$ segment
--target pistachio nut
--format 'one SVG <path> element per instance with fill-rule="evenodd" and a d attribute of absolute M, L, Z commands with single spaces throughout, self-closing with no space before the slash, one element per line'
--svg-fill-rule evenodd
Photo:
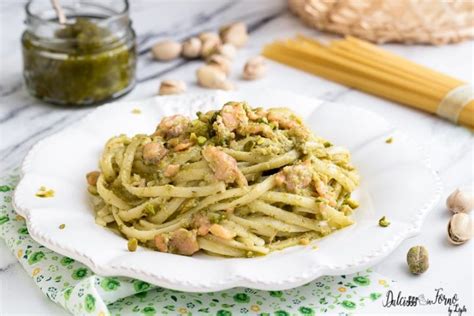
<path fill-rule="evenodd" d="M 388 227 L 390 225 L 390 221 L 384 216 L 379 220 L 379 226 L 384 227 Z"/>
<path fill-rule="evenodd" d="M 196 73 L 197 77 L 198 84 L 203 87 L 215 89 L 229 90 L 233 89 L 233 84 L 229 81 L 228 81 L 226 76 L 224 72 L 219 68 L 213 65 L 204 65 L 199 68 Z"/>
<path fill-rule="evenodd" d="M 257 56 L 249 59 L 244 66 L 243 73 L 243 78 L 247 80 L 254 80 L 260 78 L 264 76 L 267 70 L 266 63 L 265 59 L 261 56 Z"/>
<path fill-rule="evenodd" d="M 231 62 L 225 57 L 221 55 L 215 54 L 209 57 L 206 64 L 215 66 L 221 69 L 226 75 L 227 76 L 230 74 L 231 70 Z"/>
<path fill-rule="evenodd" d="M 163 80 L 160 85 L 160 86 L 158 94 L 161 95 L 167 95 L 180 94 L 186 91 L 187 87 L 184 81 L 178 80 Z"/>
<path fill-rule="evenodd" d="M 137 250 L 138 244 L 138 240 L 136 238 L 132 238 L 128 240 L 128 242 L 127 247 L 130 252 L 134 252 Z"/>
<path fill-rule="evenodd" d="M 407 262 L 410 272 L 414 274 L 421 274 L 425 272 L 429 267 L 429 259 L 428 252 L 426 248 L 422 246 L 415 246 L 411 248 L 410 248 L 407 254 Z"/>
<path fill-rule="evenodd" d="M 469 213 L 474 207 L 474 195 L 468 192 L 457 189 L 452 193 L 451 193 L 447 199 L 446 204 L 449 210 L 454 213 L 458 213 L 460 212 L 465 213 Z"/>
<path fill-rule="evenodd" d="M 237 22 L 223 27 L 221 28 L 219 33 L 221 38 L 224 43 L 228 43 L 233 44 L 237 48 L 244 46 L 248 40 L 248 35 L 247 28 L 245 24 L 241 22 Z"/>
<path fill-rule="evenodd" d="M 201 54 L 202 42 L 199 38 L 195 37 L 191 37 L 183 42 L 182 49 L 182 56 L 186 58 L 191 59 L 198 58 Z"/>
<path fill-rule="evenodd" d="M 221 45 L 220 40 L 217 40 L 213 38 L 210 38 L 202 42 L 201 55 L 202 58 L 205 59 L 207 58 L 216 52 L 220 45 Z"/>
<path fill-rule="evenodd" d="M 177 58 L 180 54 L 182 49 L 182 45 L 179 43 L 175 41 L 170 40 L 166 40 L 156 43 L 152 48 L 152 53 L 154 58 L 158 60 L 165 61 L 173 60 L 173 59 Z"/>
<path fill-rule="evenodd" d="M 204 33 L 200 33 L 198 36 L 201 41 L 204 42 L 208 40 L 212 40 L 218 42 L 220 45 L 221 41 L 221 40 L 218 34 L 213 32 L 202 32 Z"/>
<path fill-rule="evenodd" d="M 215 53 L 223 56 L 230 60 L 233 60 L 235 57 L 237 53 L 237 50 L 234 45 L 230 44 L 229 42 L 218 47 L 217 48 L 215 52 Z"/>
<path fill-rule="evenodd" d="M 468 241 L 472 237 L 473 229 L 473 224 L 470 216 L 464 213 L 458 213 L 453 215 L 449 222 L 448 227 L 448 240 L 455 245 L 459 245 L 464 243 Z"/>

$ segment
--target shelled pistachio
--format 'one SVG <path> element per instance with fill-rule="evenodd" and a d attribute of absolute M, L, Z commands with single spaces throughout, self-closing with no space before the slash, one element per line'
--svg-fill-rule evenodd
<path fill-rule="evenodd" d="M 407 262 L 410 272 L 414 274 L 421 274 L 427 271 L 429 267 L 429 257 L 428 252 L 426 248 L 422 246 L 415 246 L 410 248 L 407 254 Z"/>

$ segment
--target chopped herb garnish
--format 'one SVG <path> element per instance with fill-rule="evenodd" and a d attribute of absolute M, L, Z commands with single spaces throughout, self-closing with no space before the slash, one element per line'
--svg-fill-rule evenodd
<path fill-rule="evenodd" d="M 65 228 L 67 226 L 64 224 L 60 224 L 59 226 L 59 230 L 60 228 L 61 230 Z"/>
<path fill-rule="evenodd" d="M 393 142 L 393 137 L 391 137 L 387 139 L 386 138 L 385 143 L 390 144 Z"/>

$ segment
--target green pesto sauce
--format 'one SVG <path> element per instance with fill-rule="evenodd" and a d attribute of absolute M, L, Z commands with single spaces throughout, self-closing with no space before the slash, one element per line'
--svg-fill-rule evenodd
<path fill-rule="evenodd" d="M 86 18 L 77 18 L 75 22 L 67 25 L 62 29 L 57 31 L 54 36 L 58 41 L 53 40 L 46 43 L 41 39 L 27 31 L 22 36 L 24 67 L 24 75 L 27 87 L 33 95 L 48 102 L 69 105 L 83 105 L 99 103 L 126 93 L 133 86 L 135 74 L 136 56 L 133 30 L 132 38 L 126 41 L 115 38 L 108 30 L 103 28 Z"/>

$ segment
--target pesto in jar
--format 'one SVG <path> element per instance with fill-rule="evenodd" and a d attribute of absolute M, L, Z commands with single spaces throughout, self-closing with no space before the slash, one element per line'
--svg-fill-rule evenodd
<path fill-rule="evenodd" d="M 72 22 L 61 26 L 55 30 L 50 37 L 44 37 L 28 30 L 24 32 L 22 39 L 24 67 L 24 76 L 27 87 L 31 94 L 47 102 L 68 105 L 86 105 L 100 103 L 122 95 L 129 91 L 134 86 L 136 64 L 135 37 L 134 33 L 130 26 L 120 33 L 114 33 L 100 25 L 100 20 L 87 17 L 78 17 Z"/>

